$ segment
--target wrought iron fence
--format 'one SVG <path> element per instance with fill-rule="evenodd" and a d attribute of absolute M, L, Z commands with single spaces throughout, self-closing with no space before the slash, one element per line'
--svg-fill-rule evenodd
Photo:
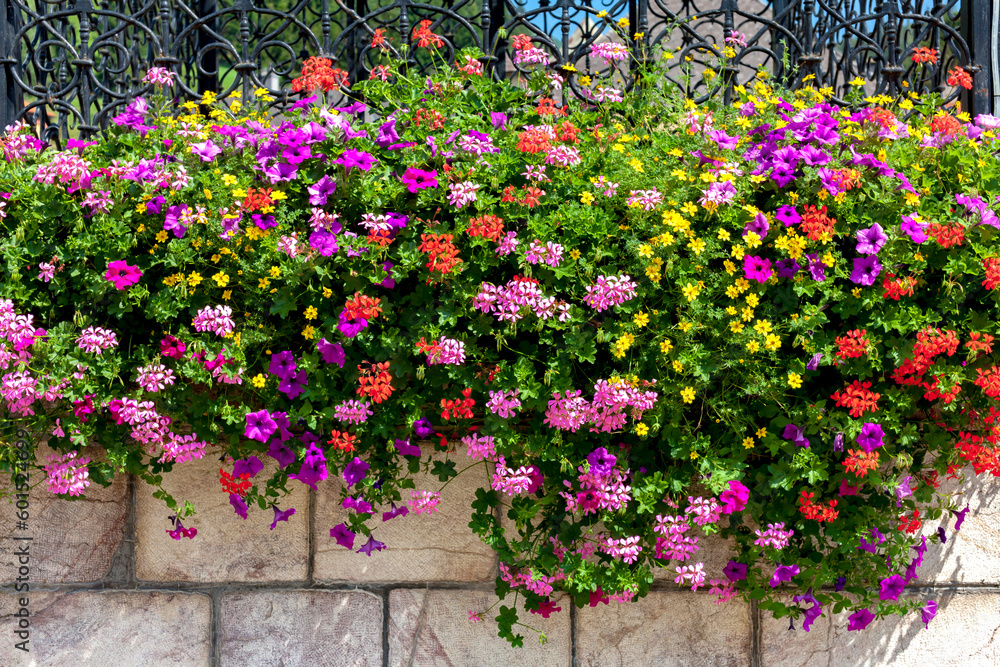
<path fill-rule="evenodd" d="M 524 33 L 549 54 L 549 66 L 555 73 L 568 64 L 599 76 L 603 70 L 589 59 L 592 45 L 605 41 L 625 42 L 645 59 L 668 53 L 669 76 L 692 97 L 722 96 L 727 102 L 734 88 L 765 68 L 796 86 L 812 80 L 841 100 L 857 76 L 867 80 L 870 94 L 936 91 L 975 113 L 991 111 L 1000 88 L 996 70 L 999 0 L 914 0 L 875 2 L 868 0 L 425 0 L 269 0 L 268 6 L 245 0 L 0 0 L 0 127 L 25 117 L 45 135 L 94 134 L 135 97 L 150 90 L 141 77 L 150 66 L 164 66 L 177 73 L 175 92 L 181 99 L 196 99 L 206 90 L 249 97 L 258 87 L 268 89 L 279 107 L 299 99 L 289 86 L 303 59 L 316 54 L 328 57 L 349 73 L 351 81 L 367 78 L 382 54 L 370 44 L 377 29 L 386 37 L 394 55 L 405 58 L 410 68 L 428 67 L 426 54 L 411 47 L 413 28 L 425 20 L 446 41 L 441 51 L 451 61 L 462 47 L 477 47 L 486 70 L 495 77 L 518 77 L 525 69 L 512 54 L 513 36 Z M 948 83 L 948 72 L 957 66 L 973 76 L 974 87 L 969 93 Z M 563 89 L 563 95 L 587 95 L 578 76 L 570 76 Z M 917 49 L 935 49 L 937 62 L 914 62 Z M 725 42 L 733 30 L 743 38 Z M 624 85 L 633 83 L 626 71 Z"/>

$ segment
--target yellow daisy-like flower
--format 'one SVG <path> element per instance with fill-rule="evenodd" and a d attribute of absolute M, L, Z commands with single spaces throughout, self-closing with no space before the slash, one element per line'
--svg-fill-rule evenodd
<path fill-rule="evenodd" d="M 772 330 L 770 322 L 767 320 L 758 320 L 753 327 L 755 331 L 762 335 L 766 335 Z"/>
<path fill-rule="evenodd" d="M 766 427 L 761 427 L 756 433 L 756 437 L 761 439 L 767 436 L 767 431 Z"/>
<path fill-rule="evenodd" d="M 634 315 L 633 320 L 636 325 L 641 328 L 646 326 L 649 322 L 649 315 L 643 312 L 639 312 Z"/>
<path fill-rule="evenodd" d="M 635 427 L 635 433 L 641 437 L 647 435 L 649 431 L 649 427 L 645 424 L 641 423 Z"/>
<path fill-rule="evenodd" d="M 695 237 L 688 245 L 690 249 L 698 255 L 700 255 L 705 249 L 706 245 L 704 241 Z"/>
<path fill-rule="evenodd" d="M 168 235 L 166 231 L 162 230 L 156 234 L 156 239 L 159 243 L 163 243 L 167 241 Z"/>
<path fill-rule="evenodd" d="M 324 298 L 329 298 L 331 297 L 333 293 L 331 289 L 327 287 L 324 287 L 322 293 Z"/>
<path fill-rule="evenodd" d="M 303 329 L 302 333 L 303 337 L 309 340 L 313 339 L 315 334 L 315 328 L 310 325 Z"/>
<path fill-rule="evenodd" d="M 224 185 L 228 187 L 234 185 L 237 181 L 236 177 L 230 174 L 223 174 L 222 178 Z"/>
<path fill-rule="evenodd" d="M 315 319 L 317 317 L 318 313 L 317 309 L 313 306 L 309 306 L 304 312 L 304 317 L 309 320 Z"/>
<path fill-rule="evenodd" d="M 789 373 L 787 377 L 788 385 L 794 388 L 800 388 L 802 385 L 802 377 L 797 373 Z"/>
<path fill-rule="evenodd" d="M 232 290 L 225 290 L 222 295 L 222 299 L 227 301 L 231 299 L 232 294 Z"/>
<path fill-rule="evenodd" d="M 569 256 L 574 260 L 578 260 L 581 255 L 580 250 L 575 248 L 570 251 Z"/>
<path fill-rule="evenodd" d="M 260 278 L 259 280 L 259 284 L 258 288 L 261 289 L 266 289 L 269 287 L 270 283 L 269 279 L 265 278 Z"/>
<path fill-rule="evenodd" d="M 264 387 L 266 383 L 266 377 L 262 374 L 258 374 L 252 378 L 251 382 L 253 386 L 259 389 Z"/>
<path fill-rule="evenodd" d="M 747 350 L 751 353 L 757 353 L 760 349 L 760 344 L 756 341 L 752 340 L 748 342 L 747 341 L 746 346 Z"/>
<path fill-rule="evenodd" d="M 765 348 L 770 351 L 777 351 L 781 346 L 781 342 L 780 337 L 774 334 L 768 334 L 765 338 Z"/>
<path fill-rule="evenodd" d="M 678 328 L 685 333 L 689 332 L 693 327 L 693 323 L 684 321 L 678 324 Z"/>
<path fill-rule="evenodd" d="M 595 198 L 593 194 L 589 191 L 584 191 L 580 197 L 580 201 L 584 204 L 588 206 L 592 204 Z"/>
<path fill-rule="evenodd" d="M 272 266 L 270 269 L 270 274 L 272 278 L 279 278 L 281 275 L 281 271 L 280 267 L 276 266 Z"/>
<path fill-rule="evenodd" d="M 739 320 L 735 320 L 730 323 L 730 327 L 731 331 L 735 333 L 739 333 L 743 331 L 744 325 Z"/>
<path fill-rule="evenodd" d="M 731 276 L 735 273 L 736 267 L 732 262 L 727 259 L 723 261 L 724 268 L 729 275 Z M 735 298 L 734 296 L 730 298 Z"/>
<path fill-rule="evenodd" d="M 742 445 L 743 445 L 745 449 L 750 449 L 754 447 L 755 443 L 753 439 L 749 437 L 748 437 L 743 440 Z"/>
<path fill-rule="evenodd" d="M 682 372 L 684 367 L 682 362 L 678 361 L 675 360 L 672 364 L 673 370 L 678 373 Z"/>
<path fill-rule="evenodd" d="M 224 287 L 228 285 L 229 281 L 229 276 L 223 272 L 219 272 L 213 276 L 213 278 L 219 287 Z"/>
<path fill-rule="evenodd" d="M 668 354 L 673 348 L 673 342 L 669 339 L 665 339 L 661 342 L 659 347 L 662 354 Z"/>
<path fill-rule="evenodd" d="M 199 272 L 191 272 L 186 280 L 191 288 L 196 288 L 203 280 Z"/>
<path fill-rule="evenodd" d="M 723 241 L 728 241 L 731 236 L 729 231 L 725 229 L 719 229 L 717 235 L 718 238 Z"/>
<path fill-rule="evenodd" d="M 638 254 L 642 257 L 647 258 L 652 256 L 652 247 L 648 244 L 642 244 L 638 250 Z"/>
<path fill-rule="evenodd" d="M 221 255 L 219 254 L 213 254 L 210 259 L 213 263 L 217 263 L 221 259 Z"/>
<path fill-rule="evenodd" d="M 693 388 L 689 386 L 684 389 L 680 392 L 682 398 L 685 403 L 692 403 L 696 395 Z"/>
<path fill-rule="evenodd" d="M 698 286 L 692 283 L 688 283 L 682 290 L 683 295 L 686 297 L 689 302 L 693 301 L 699 296 L 700 290 Z"/>
<path fill-rule="evenodd" d="M 852 291 L 852 295 L 857 298 L 859 298 L 861 294 L 861 290 L 858 286 L 858 288 L 854 288 Z"/>

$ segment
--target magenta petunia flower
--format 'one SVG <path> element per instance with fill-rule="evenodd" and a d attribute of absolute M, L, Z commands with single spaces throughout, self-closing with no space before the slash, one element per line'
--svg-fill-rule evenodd
<path fill-rule="evenodd" d="M 925 629 L 927 628 L 930 621 L 936 616 L 937 610 L 937 603 L 933 600 L 928 600 L 925 605 L 921 610 L 921 619 L 925 624 Z"/>
<path fill-rule="evenodd" d="M 295 374 L 297 367 L 293 353 L 289 351 L 283 351 L 275 354 L 272 354 L 268 369 L 269 373 L 283 380 Z"/>
<path fill-rule="evenodd" d="M 327 478 L 326 460 L 322 451 L 313 443 L 306 452 L 304 460 L 298 473 L 287 476 L 291 479 L 296 479 L 316 491 L 316 483 Z"/>
<path fill-rule="evenodd" d="M 344 367 L 346 359 L 344 348 L 338 343 L 330 343 L 324 338 L 317 343 L 317 350 L 319 351 L 324 362 L 328 364 L 337 364 L 340 368 Z"/>
<path fill-rule="evenodd" d="M 812 624 L 822 613 L 822 606 L 814 596 L 812 587 L 810 587 L 804 595 L 793 596 L 793 601 L 800 604 L 806 601 L 814 606 L 804 609 L 803 630 L 808 632 Z"/>
<path fill-rule="evenodd" d="M 248 474 L 251 478 L 255 476 L 264 468 L 263 463 L 256 457 L 251 455 L 245 460 L 238 460 L 234 462 L 233 476 L 238 478 L 244 474 Z"/>
<path fill-rule="evenodd" d="M 871 622 L 875 617 L 873 613 L 867 609 L 862 609 L 855 612 L 848 617 L 849 624 L 848 631 L 864 630 Z"/>
<path fill-rule="evenodd" d="M 273 441 L 270 445 L 267 455 L 275 459 L 281 468 L 285 468 L 296 460 L 295 453 L 286 445 L 279 441 Z"/>
<path fill-rule="evenodd" d="M 874 223 L 870 228 L 858 230 L 856 234 L 857 242 L 856 250 L 859 254 L 868 255 L 873 255 L 879 252 L 888 239 L 882 228 L 878 223 Z"/>
<path fill-rule="evenodd" d="M 905 580 L 899 575 L 893 575 L 880 581 L 880 586 L 879 599 L 883 601 L 896 601 L 905 588 Z"/>
<path fill-rule="evenodd" d="M 799 223 L 802 219 L 796 210 L 795 206 L 789 205 L 781 205 L 775 214 L 775 219 L 783 223 L 785 227 L 789 227 Z"/>
<path fill-rule="evenodd" d="M 338 157 L 333 161 L 344 166 L 345 172 L 349 175 L 352 168 L 358 168 L 366 172 L 370 171 L 375 162 L 375 157 L 366 152 L 353 149 L 347 149 Z"/>
<path fill-rule="evenodd" d="M 855 258 L 853 261 L 854 265 L 851 277 L 853 283 L 867 286 L 871 286 L 880 273 L 882 267 L 875 255 L 871 255 L 864 258 Z"/>
<path fill-rule="evenodd" d="M 360 317 L 351 319 L 347 315 L 346 307 L 340 314 L 338 318 L 338 328 L 345 337 L 350 338 L 356 337 L 361 331 L 367 327 L 368 323 L 366 319 Z"/>
<path fill-rule="evenodd" d="M 330 535 L 334 538 L 338 544 L 352 551 L 356 534 L 348 529 L 345 523 L 341 523 L 330 530 Z"/>
<path fill-rule="evenodd" d="M 883 445 L 884 432 L 882 428 L 879 424 L 871 423 L 865 423 L 862 427 L 861 433 L 857 436 L 856 441 L 862 448 L 866 452 L 871 452 Z"/>
<path fill-rule="evenodd" d="M 309 203 L 314 206 L 323 206 L 327 204 L 328 196 L 334 193 L 336 189 L 336 182 L 325 174 L 318 182 L 307 188 L 309 195 Z"/>
<path fill-rule="evenodd" d="M 129 266 L 125 260 L 117 260 L 109 263 L 107 269 L 105 276 L 106 280 L 111 281 L 118 290 L 123 290 L 137 283 L 143 274 L 139 270 L 137 266 Z"/>
<path fill-rule="evenodd" d="M 924 242 L 928 239 L 926 232 L 928 223 L 918 221 L 915 216 L 902 216 L 902 222 L 900 226 L 902 232 L 906 233 L 913 242 L 920 244 Z"/>
<path fill-rule="evenodd" d="M 765 239 L 769 231 L 769 227 L 766 216 L 762 213 L 757 213 L 753 219 L 745 225 L 743 233 L 744 239 L 749 233 L 753 233 L 761 240 Z"/>
<path fill-rule="evenodd" d="M 775 588 L 781 583 L 791 581 L 792 577 L 796 576 L 801 572 L 798 565 L 785 566 L 781 564 L 778 564 L 772 577 L 769 582 L 770 587 Z"/>
<path fill-rule="evenodd" d="M 259 411 L 246 414 L 246 420 L 245 437 L 265 443 L 277 429 L 277 425 L 271 417 L 268 411 L 265 409 Z"/>
<path fill-rule="evenodd" d="M 290 516 L 295 514 L 296 512 L 295 508 L 291 508 L 287 510 L 280 510 L 277 505 L 273 505 L 272 507 L 274 511 L 274 518 L 270 526 L 270 530 L 274 530 L 279 521 L 283 521 L 288 522 Z"/>
<path fill-rule="evenodd" d="M 770 260 L 761 257 L 746 255 L 744 257 L 744 267 L 746 278 L 755 280 L 762 284 L 766 282 L 772 274 L 772 268 Z"/>
<path fill-rule="evenodd" d="M 303 387 L 308 385 L 306 370 L 302 370 L 295 374 L 290 375 L 279 382 L 278 390 L 286 394 L 289 399 L 295 399 L 304 391 Z"/>
<path fill-rule="evenodd" d="M 410 167 L 404 173 L 400 180 L 407 188 L 412 193 L 416 193 L 422 189 L 439 187 L 436 170 L 428 171 Z"/>
<path fill-rule="evenodd" d="M 367 543 L 358 549 L 357 553 L 363 553 L 370 557 L 373 551 L 380 551 L 385 549 L 386 545 L 382 542 L 375 540 L 373 536 L 370 536 Z"/>
<path fill-rule="evenodd" d="M 734 582 L 747 579 L 748 566 L 731 559 L 723 569 L 723 572 L 730 582 Z"/>
<path fill-rule="evenodd" d="M 248 518 L 248 507 L 244 499 L 237 494 L 231 493 L 228 498 L 236 513 L 245 520 Z"/>
<path fill-rule="evenodd" d="M 408 440 L 394 439 L 394 445 L 396 449 L 401 455 L 410 456 L 421 456 L 421 451 L 419 446 L 411 445 Z"/>
<path fill-rule="evenodd" d="M 958 532 L 963 524 L 967 514 L 970 510 L 970 507 L 967 505 L 963 510 L 959 511 L 953 511 L 957 518 L 955 525 L 956 532 Z"/>
<path fill-rule="evenodd" d="M 191 145 L 191 153 L 195 154 L 204 162 L 212 162 L 215 158 L 217 156 L 222 153 L 222 150 L 211 141 L 207 140 L 203 142 Z"/>
<path fill-rule="evenodd" d="M 748 502 L 749 496 L 749 489 L 739 481 L 732 479 L 729 483 L 729 488 L 725 489 L 720 495 L 720 500 L 723 502 L 722 513 L 727 514 L 743 510 Z"/>
<path fill-rule="evenodd" d="M 784 429 L 782 436 L 784 439 L 792 441 L 794 445 L 807 448 L 809 447 L 809 440 L 804 437 L 804 429 L 792 424 L 788 424 Z"/>
<path fill-rule="evenodd" d="M 365 479 L 370 465 L 359 458 L 355 457 L 352 461 L 347 464 L 342 474 L 343 478 L 349 487 Z"/>

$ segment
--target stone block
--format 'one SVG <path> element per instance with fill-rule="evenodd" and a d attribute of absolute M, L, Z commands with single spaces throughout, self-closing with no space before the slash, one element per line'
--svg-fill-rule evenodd
<path fill-rule="evenodd" d="M 946 543 L 942 545 L 930 545 L 922 565 L 918 570 L 919 584 L 935 583 L 1000 584 L 1000 479 L 993 477 L 987 473 L 977 477 L 970 466 L 963 470 L 965 481 L 943 480 L 939 490 L 958 494 L 956 498 L 960 510 L 968 504 L 970 509 L 958 533 L 954 529 L 956 518 L 948 512 L 941 520 L 926 522 L 922 530 L 929 537 L 936 534 L 939 526 L 946 526 Z"/>
<path fill-rule="evenodd" d="M 492 591 L 405 589 L 395 589 L 390 592 L 389 647 L 389 666 L 398 667 L 441 665 L 489 665 L 493 667 L 567 667 L 571 664 L 570 601 L 562 595 L 554 599 L 563 609 L 547 618 L 519 609 L 520 620 L 546 634 L 547 644 L 540 644 L 536 634 L 523 628 L 518 629 L 525 636 L 523 648 L 512 648 L 506 640 L 497 637 L 496 610 L 484 614 L 484 620 L 474 623 L 468 619 L 468 611 L 483 612 L 497 600 Z"/>
<path fill-rule="evenodd" d="M 164 474 L 162 485 L 180 503 L 192 501 L 198 514 L 184 525 L 197 528 L 199 534 L 193 539 L 174 540 L 166 532 L 170 528 L 169 511 L 163 502 L 153 497 L 153 487 L 139 483 L 136 512 L 137 516 L 136 564 L 137 578 L 146 581 L 231 582 L 305 581 L 308 570 L 308 488 L 293 479 L 288 483 L 292 494 L 278 502 L 281 509 L 296 508 L 296 513 L 286 522 L 280 522 L 272 532 L 269 527 L 273 519 L 273 511 L 250 507 L 248 519 L 244 520 L 237 515 L 219 481 L 220 462 L 216 456 L 208 455 L 202 459 L 176 465 L 170 473 Z M 276 462 L 264 456 L 265 469 L 255 478 L 264 480 L 276 470 Z"/>
<path fill-rule="evenodd" d="M 29 652 L 25 653 L 15 648 L 13 613 L 19 593 L 0 593 L 5 640 L 0 643 L 0 663 L 6 667 L 25 667 L 99 665 L 103 667 L 160 667 L 167 665 L 190 667 L 207 667 L 210 663 L 210 627 L 211 599 L 206 595 L 197 593 L 77 591 L 72 593 L 31 591 L 29 609 L 31 616 Z"/>
<path fill-rule="evenodd" d="M 577 620 L 577 660 L 580 667 L 622 667 L 635 665 L 725 667 L 749 665 L 751 658 L 751 625 L 748 605 L 735 599 L 720 605 L 715 604 L 716 597 L 706 593 L 653 591 L 641 600 L 626 604 L 610 603 L 579 609 Z"/>
<path fill-rule="evenodd" d="M 949 592 L 928 592 L 920 599 L 935 598 L 938 603 L 938 613 L 926 629 L 918 612 L 903 618 L 893 616 L 875 620 L 863 631 L 847 631 L 848 611 L 832 617 L 824 616 L 815 622 L 808 633 L 801 630 L 801 621 L 795 622 L 797 630 L 789 630 L 789 619 L 775 619 L 768 613 L 762 613 L 762 667 L 924 667 L 930 665 L 937 667 L 991 667 L 1000 663 L 1000 594 L 984 592 Z"/>
<path fill-rule="evenodd" d="M 281 665 L 302 665 L 338 667 L 380 667 L 383 661 L 382 648 L 382 600 L 371 593 L 356 591 L 301 590 L 297 591 L 255 591 L 226 593 L 221 600 L 219 649 L 221 666 L 250 667 Z"/>
<path fill-rule="evenodd" d="M 118 474 L 110 487 L 103 487 L 93 483 L 86 489 L 86 498 L 65 499 L 49 492 L 42 473 L 33 472 L 29 480 L 30 485 L 27 529 L 18 529 L 13 497 L 0 503 L 0 582 L 12 582 L 17 576 L 14 551 L 22 543 L 13 537 L 30 537 L 32 582 L 48 584 L 97 581 L 103 578 L 109 570 L 112 558 L 122 541 L 128 508 L 127 476 Z M 36 448 L 36 457 L 40 465 L 47 463 L 47 456 L 56 452 L 45 445 Z M 103 449 L 95 446 L 86 448 L 81 454 L 96 460 L 103 457 Z M 0 483 L 0 493 L 14 492 L 9 476 Z"/>
<path fill-rule="evenodd" d="M 490 483 L 484 467 L 470 469 L 448 483 L 442 493 L 439 511 L 420 515 L 412 513 L 382 523 L 380 515 L 373 518 L 369 525 L 375 528 L 374 536 L 388 546 L 385 550 L 373 553 L 370 557 L 351 552 L 336 543 L 330 535 L 331 528 L 345 520 L 349 512 L 341 507 L 340 493 L 342 479 L 323 481 L 317 496 L 314 540 L 316 545 L 314 577 L 319 581 L 412 582 L 437 581 L 472 582 L 493 580 L 496 575 L 494 552 L 469 528 L 476 488 Z M 433 475 L 420 472 L 414 475 L 416 490 L 438 491 L 443 484 Z M 463 454 L 451 454 L 458 471 L 474 462 Z M 404 499 L 408 499 L 408 491 L 404 490 Z"/>

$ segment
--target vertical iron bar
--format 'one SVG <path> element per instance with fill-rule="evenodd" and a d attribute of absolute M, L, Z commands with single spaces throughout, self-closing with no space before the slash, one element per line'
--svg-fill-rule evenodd
<path fill-rule="evenodd" d="M 23 107 L 23 99 L 22 92 L 15 82 L 14 73 L 19 66 L 18 51 L 14 38 L 19 29 L 19 14 L 13 4 L 13 0 L 0 0 L 0 130 L 13 123 L 19 112 Z"/>
<path fill-rule="evenodd" d="M 782 62 L 782 58 L 786 48 L 786 42 L 784 33 L 772 30 L 771 35 L 772 47 L 775 57 L 773 64 L 773 73 L 776 79 L 780 80 L 784 75 Z M 790 11 L 787 15 L 782 15 L 789 7 L 789 0 L 772 0 L 772 16 L 777 24 L 787 29 L 791 28 L 791 15 Z"/>
<path fill-rule="evenodd" d="M 484 5 L 488 2 L 490 6 L 489 39 L 489 46 L 495 58 L 493 62 L 495 74 L 500 80 L 506 77 L 506 54 L 507 40 L 499 36 L 499 29 L 505 24 L 505 0 L 484 0 Z"/>
<path fill-rule="evenodd" d="M 219 93 L 218 51 L 211 49 L 206 49 L 203 56 L 200 60 L 196 55 L 196 66 L 198 74 L 198 92 L 203 93 L 207 91 Z M 204 22 L 198 32 L 197 46 L 199 53 L 217 41 L 212 33 L 217 32 L 217 19 L 214 17 Z M 199 17 L 202 18 L 213 15 L 217 10 L 217 0 L 199 0 Z"/>
<path fill-rule="evenodd" d="M 969 47 L 971 61 L 968 65 L 978 66 L 978 71 L 972 72 L 973 84 L 972 90 L 962 93 L 962 101 L 963 109 L 973 115 L 991 112 L 992 94 L 992 68 L 997 65 L 992 61 L 993 45 L 998 36 L 992 33 L 992 0 L 964 0 L 961 4 L 960 19 L 962 34 Z"/>

